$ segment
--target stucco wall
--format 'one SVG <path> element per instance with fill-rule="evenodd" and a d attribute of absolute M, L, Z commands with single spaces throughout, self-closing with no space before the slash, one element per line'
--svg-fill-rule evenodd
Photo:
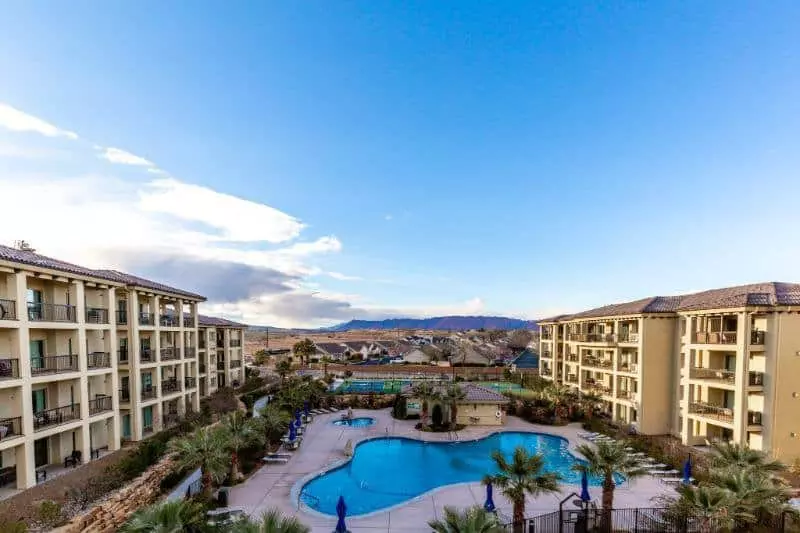
<path fill-rule="evenodd" d="M 502 412 L 501 406 L 494 404 L 466 404 L 459 404 L 457 415 L 457 423 L 468 425 L 485 425 L 498 426 L 503 425 L 505 418 L 505 413 Z M 498 418 L 496 415 L 499 410 L 502 415 Z M 477 417 L 478 421 L 473 420 Z"/>
<path fill-rule="evenodd" d="M 794 394 L 800 394 L 800 383 L 798 379 L 800 370 L 800 314 L 790 313 L 779 313 L 771 324 L 767 342 L 777 342 L 776 346 L 767 346 L 768 353 L 775 356 L 775 369 L 767 377 L 772 383 L 767 382 L 765 388 L 771 395 L 766 404 L 772 406 L 772 412 L 765 412 L 765 416 L 769 418 L 767 428 L 769 432 L 769 445 L 774 456 L 785 461 L 790 461 L 800 456 L 800 397 L 794 397 Z"/>
<path fill-rule="evenodd" d="M 673 406 L 675 400 L 673 386 L 678 377 L 674 375 L 675 331 L 677 320 L 673 318 L 644 318 L 642 322 L 641 334 L 642 350 L 639 356 L 641 378 L 638 384 L 640 400 L 637 414 L 639 432 L 646 434 L 660 435 L 669 433 L 672 419 Z"/>

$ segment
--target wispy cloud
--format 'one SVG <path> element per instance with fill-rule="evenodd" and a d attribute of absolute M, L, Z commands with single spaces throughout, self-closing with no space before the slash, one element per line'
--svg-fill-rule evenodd
<path fill-rule="evenodd" d="M 344 274 L 339 272 L 332 271 L 325 273 L 330 277 L 337 280 L 344 281 L 357 281 L 362 279 L 361 277 L 349 275 Z"/>
<path fill-rule="evenodd" d="M 384 217 L 385 220 L 387 221 L 391 221 L 393 219 L 393 215 L 389 214 L 386 214 Z"/>
<path fill-rule="evenodd" d="M 0 127 L 16 132 L 31 132 L 38 133 L 47 137 L 62 137 L 74 140 L 78 139 L 78 135 L 71 131 L 61 129 L 41 119 L 18 110 L 4 103 L 0 103 Z"/>
<path fill-rule="evenodd" d="M 100 157 L 112 163 L 118 164 L 147 167 L 155 167 L 155 165 L 150 161 L 144 158 L 118 148 L 108 147 L 103 149 Z"/>

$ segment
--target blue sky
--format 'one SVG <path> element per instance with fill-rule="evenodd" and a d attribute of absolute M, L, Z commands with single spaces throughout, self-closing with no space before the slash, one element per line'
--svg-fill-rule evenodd
<path fill-rule="evenodd" d="M 531 318 L 629 299 L 766 280 L 797 281 L 800 112 L 800 5 L 795 2 L 614 3 L 566 2 L 161 2 L 65 3 L 18 1 L 5 4 L 0 30 L 0 140 L 0 195 L 47 193 L 45 213 L 69 215 L 81 231 L 43 223 L 0 229 L 1 242 L 27 237 L 42 253 L 131 270 L 210 293 L 209 311 L 254 322 L 281 325 L 325 325 L 353 318 L 454 313 L 500 313 Z M 97 231 L 98 221 L 117 217 L 120 231 Z M 147 252 L 149 239 L 159 239 L 158 252 Z M 227 295 L 222 279 L 235 278 Z"/>

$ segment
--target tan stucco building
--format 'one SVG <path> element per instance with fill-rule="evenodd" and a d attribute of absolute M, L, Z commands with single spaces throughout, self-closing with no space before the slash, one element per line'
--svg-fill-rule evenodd
<path fill-rule="evenodd" d="M 456 423 L 466 425 L 482 425 L 499 426 L 504 424 L 506 419 L 505 406 L 509 401 L 505 396 L 485 387 L 470 382 L 462 382 L 457 384 L 465 394 L 465 398 L 457 403 L 456 418 Z M 406 386 L 401 393 L 406 397 L 407 405 L 407 413 L 412 414 L 418 414 L 421 407 L 421 401 L 413 396 L 413 386 Z M 431 401 L 428 411 L 430 417 L 435 406 L 439 406 L 442 410 L 444 420 L 451 420 L 450 406 L 445 401 L 438 399 Z M 444 396 L 448 385 L 434 385 L 434 389 L 438 392 L 440 396 Z"/>
<path fill-rule="evenodd" d="M 800 457 L 800 334 L 800 285 L 774 282 L 718 289 L 680 296 L 654 297 L 590 310 L 540 321 L 541 376 L 587 392 L 591 391 L 602 396 L 602 409 L 616 421 L 633 425 L 644 434 L 673 434 L 686 444 L 701 445 L 717 440 L 733 441 L 764 451 L 784 460 Z"/>
<path fill-rule="evenodd" d="M 198 305 L 205 297 L 118 271 L 94 270 L 46 257 L 29 250 L 0 246 L 0 487 L 25 489 L 44 479 L 45 474 L 76 451 L 84 463 L 99 457 L 105 450 L 117 450 L 125 440 L 137 441 L 177 423 L 188 410 L 198 410 L 200 399 L 217 388 L 210 382 L 201 389 L 209 369 L 217 380 L 216 359 L 205 359 L 198 347 Z M 223 370 L 231 377 L 241 365 L 241 347 L 237 351 L 230 345 L 242 342 L 242 328 L 225 328 L 226 363 Z"/>

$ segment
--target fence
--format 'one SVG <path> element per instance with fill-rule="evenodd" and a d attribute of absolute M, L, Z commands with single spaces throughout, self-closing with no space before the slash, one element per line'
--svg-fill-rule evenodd
<path fill-rule="evenodd" d="M 789 528 L 796 525 L 788 514 L 773 516 L 762 516 L 753 524 L 736 523 L 726 516 L 714 517 L 697 515 L 685 516 L 672 515 L 662 508 L 642 508 L 614 509 L 607 512 L 601 509 L 591 508 L 586 510 L 576 509 L 566 509 L 526 519 L 522 532 L 527 533 L 595 533 L 629 532 L 638 533 L 711 533 L 735 531 L 789 532 Z M 507 531 L 513 531 L 513 524 L 506 524 Z"/>

